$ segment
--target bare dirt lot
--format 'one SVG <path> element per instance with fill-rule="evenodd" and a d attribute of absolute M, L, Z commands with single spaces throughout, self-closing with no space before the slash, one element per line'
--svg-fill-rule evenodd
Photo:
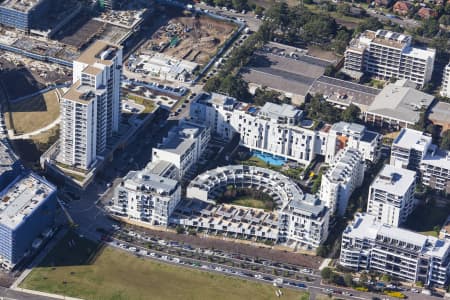
<path fill-rule="evenodd" d="M 141 50 L 151 50 L 175 57 L 179 59 L 183 59 L 197 63 L 202 65 L 208 62 L 210 57 L 214 55 L 220 45 L 224 43 L 231 35 L 236 28 L 236 25 L 230 22 L 221 21 L 204 15 L 190 16 L 175 15 L 173 16 L 167 15 L 168 19 L 167 23 L 157 29 L 152 36 L 151 40 L 146 43 Z"/>

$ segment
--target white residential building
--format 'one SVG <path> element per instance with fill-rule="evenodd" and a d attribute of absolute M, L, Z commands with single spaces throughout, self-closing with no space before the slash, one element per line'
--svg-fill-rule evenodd
<path fill-rule="evenodd" d="M 328 229 L 330 214 L 328 208 L 324 206 L 317 196 L 309 194 L 304 194 L 302 199 L 294 199 L 286 204 L 279 214 L 279 231 L 278 238 L 279 242 L 297 242 L 299 246 L 306 247 L 316 248 L 326 241 L 328 236 L 329 228 Z"/>
<path fill-rule="evenodd" d="M 330 214 L 344 215 L 350 197 L 354 190 L 362 184 L 364 178 L 365 166 L 362 154 L 357 150 L 352 148 L 346 147 L 339 152 L 331 163 L 326 173 L 322 175 L 322 179 L 319 197 L 330 210 Z"/>
<path fill-rule="evenodd" d="M 391 153 L 390 164 L 402 168 L 406 168 L 415 171 L 419 170 L 420 163 L 427 153 L 429 148 L 432 144 L 432 138 L 424 133 L 420 131 L 409 129 L 403 128 L 400 132 L 398 136 L 395 138 L 391 147 Z"/>
<path fill-rule="evenodd" d="M 379 30 L 375 31 L 366 30 L 351 41 L 345 53 L 345 61 L 344 68 L 348 70 L 372 74 L 378 77 L 388 79 L 392 78 L 403 79 L 408 79 L 414 82 L 421 87 L 431 79 L 433 70 L 436 51 L 429 48 L 425 49 L 411 46 L 412 40 L 411 36 L 385 30 Z"/>
<path fill-rule="evenodd" d="M 329 130 L 326 145 L 326 150 L 325 161 L 328 162 L 334 160 L 335 156 L 338 152 L 346 147 L 350 147 L 356 149 L 361 152 L 364 160 L 375 162 L 379 159 L 381 144 L 381 135 L 373 131 L 369 131 L 362 125 L 354 123 L 339 122 L 332 125 L 331 129 Z"/>
<path fill-rule="evenodd" d="M 195 123 L 184 120 L 183 119 L 178 126 L 171 129 L 168 134 L 158 146 L 152 149 L 152 162 L 163 161 L 172 163 L 179 171 L 178 178 L 182 179 L 186 177 L 199 160 L 201 156 L 207 148 L 211 135 L 208 127 Z"/>
<path fill-rule="evenodd" d="M 415 199 L 414 194 L 416 183 L 416 172 L 409 170 L 395 167 L 391 165 L 385 165 L 370 186 L 368 200 L 367 213 L 375 216 L 377 221 L 394 227 L 398 227 L 405 222 L 407 218 L 412 212 L 415 206 Z"/>
<path fill-rule="evenodd" d="M 169 223 L 169 218 L 175 209 L 181 198 L 181 184 L 175 180 L 155 174 L 148 168 L 138 171 L 131 171 L 124 177 L 119 185 L 114 189 L 114 203 L 111 207 L 111 212 L 124 217 L 158 226 L 167 226 Z"/>
<path fill-rule="evenodd" d="M 357 270 L 369 270 L 384 273 L 402 279 L 415 282 L 419 281 L 426 285 L 432 284 L 445 285 L 449 271 L 450 240 L 440 240 L 434 237 L 424 235 L 407 230 L 390 226 L 377 221 L 375 216 L 364 214 L 356 214 L 355 218 L 351 224 L 347 226 L 342 237 L 341 250 L 339 263 L 343 266 Z"/>
<path fill-rule="evenodd" d="M 380 136 L 376 133 L 368 131 L 362 126 L 340 122 L 330 132 L 330 125 L 326 125 L 317 130 L 302 127 L 300 122 L 303 112 L 293 106 L 285 104 L 280 105 L 272 103 L 266 103 L 263 107 L 259 107 L 237 101 L 233 98 L 213 93 L 214 94 L 201 94 L 196 97 L 191 104 L 190 116 L 195 121 L 210 127 L 215 136 L 229 141 L 235 133 L 240 135 L 240 143 L 251 150 L 255 150 L 292 160 L 308 166 L 316 155 L 333 156 L 340 148 L 349 144 L 361 151 L 365 159 L 375 161 L 378 157 L 380 140 Z M 338 142 L 344 139 L 339 136 L 346 136 L 347 140 L 343 143 Z"/>
<path fill-rule="evenodd" d="M 450 97 L 450 63 L 448 64 L 447 64 L 444 70 L 444 72 L 441 86 L 440 95 L 446 97 Z"/>
<path fill-rule="evenodd" d="M 422 159 L 420 163 L 421 180 L 424 185 L 437 190 L 450 194 L 450 152 L 438 149 L 434 144 L 428 152 Z"/>
<path fill-rule="evenodd" d="M 95 41 L 73 64 L 73 84 L 63 96 L 60 104 L 61 116 L 60 151 L 58 161 L 67 165 L 84 169 L 88 169 L 95 164 L 96 158 L 104 153 L 107 144 L 113 133 L 118 131 L 120 119 L 120 81 L 122 62 L 122 48 L 102 41 Z"/>

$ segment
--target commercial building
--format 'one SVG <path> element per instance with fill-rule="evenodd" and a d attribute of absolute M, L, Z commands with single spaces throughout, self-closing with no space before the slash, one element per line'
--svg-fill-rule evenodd
<path fill-rule="evenodd" d="M 0 24 L 8 27 L 12 27 L 20 30 L 28 32 L 31 28 L 34 20 L 39 18 L 43 16 L 48 10 L 51 3 L 51 0 L 4 0 L 0 5 Z"/>
<path fill-rule="evenodd" d="M 60 138 L 61 146 L 58 161 L 67 165 L 83 169 L 89 169 L 106 150 L 108 142 L 119 129 L 121 109 L 120 92 L 120 84 L 122 68 L 122 47 L 102 41 L 96 41 L 85 51 L 81 55 L 73 64 L 73 84 L 62 97 L 60 105 L 61 109 L 61 129 Z"/>
<path fill-rule="evenodd" d="M 450 152 L 438 149 L 434 144 L 427 153 L 421 160 L 419 169 L 420 171 L 422 184 L 436 190 L 444 192 L 450 195 Z"/>
<path fill-rule="evenodd" d="M 410 80 L 421 87 L 431 79 L 433 70 L 436 51 L 433 49 L 424 49 L 412 46 L 412 40 L 411 36 L 385 30 L 379 30 L 375 31 L 366 30 L 351 41 L 345 53 L 345 61 L 344 68 L 348 70 L 371 74 L 384 79 L 388 79 L 393 78 Z"/>
<path fill-rule="evenodd" d="M 391 165 L 385 165 L 384 167 L 373 181 L 369 189 L 367 212 L 369 214 L 375 216 L 377 221 L 394 227 L 398 227 L 405 222 L 414 209 L 416 201 L 414 195 L 416 184 L 416 172 L 409 170 L 395 167 Z"/>
<path fill-rule="evenodd" d="M 42 241 L 40 238 L 43 233 L 54 225 L 55 212 L 57 203 L 56 198 L 56 188 L 44 179 L 32 173 L 27 175 L 17 177 L 13 182 L 0 192 L 0 262 L 3 268 L 11 269 L 27 255 L 32 253 L 33 249 L 37 248 Z"/>
<path fill-rule="evenodd" d="M 344 215 L 350 197 L 354 190 L 362 184 L 364 178 L 365 164 L 361 152 L 353 148 L 347 147 L 338 152 L 338 153 L 334 159 L 330 164 L 325 174 L 322 175 L 322 178 L 319 197 L 330 210 L 330 214 Z"/>
<path fill-rule="evenodd" d="M 215 206 L 215 200 L 225 191 L 228 186 L 233 186 L 237 188 L 249 188 L 263 192 L 271 196 L 276 206 L 276 210 L 272 213 L 265 213 L 261 210 L 249 210 L 231 205 L 221 206 L 217 209 L 211 207 L 207 208 L 203 205 L 201 209 L 192 209 L 191 206 L 179 208 L 179 214 L 173 219 L 175 223 L 198 228 L 211 230 L 239 236 L 253 237 L 272 240 L 290 245 L 303 247 L 308 249 L 315 248 L 325 241 L 328 235 L 329 211 L 317 197 L 309 194 L 304 194 L 297 184 L 287 177 L 277 172 L 267 169 L 254 166 L 238 165 L 231 165 L 210 170 L 197 176 L 187 187 L 186 196 L 190 201 L 199 201 Z"/>
<path fill-rule="evenodd" d="M 237 101 L 233 98 L 213 93 L 214 94 L 199 94 L 191 103 L 190 117 L 195 121 L 211 128 L 211 132 L 217 137 L 229 141 L 235 133 L 240 135 L 240 144 L 250 149 L 289 159 L 307 165 L 314 159 L 316 155 L 333 156 L 341 148 L 351 144 L 363 153 L 364 159 L 376 161 L 379 152 L 380 136 L 376 133 L 368 131 L 362 126 L 342 122 L 334 126 L 326 125 L 318 129 L 303 127 L 301 121 L 303 112 L 293 106 L 286 104 L 281 105 L 267 102 L 263 107 L 259 107 Z M 344 143 L 338 142 L 345 139 Z"/>
<path fill-rule="evenodd" d="M 407 281 L 420 282 L 426 285 L 434 284 L 445 285 L 449 271 L 450 241 L 420 234 L 403 229 L 390 226 L 377 221 L 375 216 L 357 213 L 353 221 L 345 230 L 342 237 L 341 250 L 339 262 L 342 266 L 357 270 L 369 270 L 384 273 Z"/>
<path fill-rule="evenodd" d="M 405 80 L 398 80 L 394 83 L 388 84 L 375 98 L 364 115 L 366 123 L 370 123 L 376 126 L 396 129 L 403 128 L 408 128 L 413 126 L 419 121 L 421 112 L 429 110 L 428 109 L 434 101 L 434 96 L 422 92 L 415 89 L 411 81 Z"/>
<path fill-rule="evenodd" d="M 195 123 L 184 120 L 179 123 L 179 125 L 171 129 L 168 134 L 158 146 L 152 149 L 152 162 L 163 161 L 172 163 L 178 170 L 178 174 L 177 178 L 181 179 L 185 179 L 190 176 L 197 163 L 207 147 L 211 137 L 210 130 L 208 127 Z"/>
<path fill-rule="evenodd" d="M 142 170 L 129 172 L 122 180 L 118 186 L 114 189 L 114 203 L 111 207 L 110 211 L 118 215 L 134 220 L 147 223 L 158 226 L 167 226 L 169 222 L 169 218 L 181 198 L 181 185 L 178 181 L 153 173 L 152 168 L 145 168 Z"/>
<path fill-rule="evenodd" d="M 419 170 L 420 163 L 427 153 L 429 148 L 432 144 L 432 138 L 424 133 L 420 131 L 409 129 L 403 128 L 398 135 L 394 140 L 391 147 L 391 153 L 390 164 L 400 168 L 406 168 L 415 171 Z"/>

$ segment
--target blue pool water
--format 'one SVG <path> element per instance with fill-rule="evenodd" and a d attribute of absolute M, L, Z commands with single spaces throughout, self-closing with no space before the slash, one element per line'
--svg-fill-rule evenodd
<path fill-rule="evenodd" d="M 286 159 L 281 157 L 257 151 L 252 151 L 253 156 L 257 157 L 258 158 L 271 165 L 276 166 L 282 166 L 285 164 L 286 160 Z"/>

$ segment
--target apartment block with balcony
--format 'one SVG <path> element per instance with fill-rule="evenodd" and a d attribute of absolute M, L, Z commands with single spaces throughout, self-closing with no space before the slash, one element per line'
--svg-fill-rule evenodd
<path fill-rule="evenodd" d="M 334 159 L 330 164 L 328 169 L 325 174 L 322 175 L 322 179 L 319 197 L 330 210 L 330 214 L 344 215 L 350 197 L 354 190 L 362 184 L 364 178 L 365 164 L 361 152 L 353 148 L 346 147 L 345 149 L 340 150 Z"/>
<path fill-rule="evenodd" d="M 415 171 L 419 170 L 420 163 L 427 153 L 429 149 L 432 144 L 432 138 L 424 133 L 423 132 L 411 129 L 403 128 L 398 135 L 394 140 L 391 147 L 391 153 L 390 164 L 402 168 L 406 168 Z"/>
<path fill-rule="evenodd" d="M 442 240 L 403 229 L 390 226 L 377 221 L 376 216 L 358 213 L 351 224 L 347 226 L 342 237 L 340 258 L 339 262 L 342 266 L 357 270 L 364 270 L 375 271 L 405 280 L 415 282 L 419 281 L 426 285 L 435 284 L 442 286 L 446 284 L 449 271 L 450 253 L 450 241 Z"/>
<path fill-rule="evenodd" d="M 412 40 L 411 36 L 385 30 L 372 31 L 366 30 L 351 41 L 345 53 L 345 60 L 344 67 L 349 70 L 371 74 L 384 79 L 394 78 L 411 80 L 416 84 L 421 87 L 430 80 L 432 75 L 436 50 L 431 48 L 424 49 L 411 46 Z"/>
<path fill-rule="evenodd" d="M 433 189 L 444 192 L 445 193 L 450 194 L 450 152 L 438 149 L 434 144 L 427 153 L 421 160 L 419 169 L 421 176 L 422 184 Z"/>
<path fill-rule="evenodd" d="M 446 65 L 446 66 L 443 73 L 443 78 L 442 80 L 440 94 L 445 97 L 450 97 L 450 63 Z"/>
<path fill-rule="evenodd" d="M 147 223 L 151 225 L 167 227 L 169 223 L 169 218 L 175 209 L 181 198 L 181 184 L 175 180 L 155 174 L 146 167 L 142 170 L 129 172 L 122 180 L 118 186 L 114 189 L 114 204 L 110 207 L 110 211 L 115 214 L 135 221 Z"/>
<path fill-rule="evenodd" d="M 409 170 L 395 167 L 391 165 L 385 165 L 370 186 L 368 200 L 367 213 L 374 216 L 378 222 L 396 227 L 398 227 L 405 222 L 414 209 L 416 202 L 414 195 L 416 184 L 416 172 Z"/>
<path fill-rule="evenodd" d="M 103 41 L 97 41 L 85 50 L 73 64 L 73 84 L 63 96 L 60 104 L 61 116 L 60 151 L 57 160 L 66 165 L 82 169 L 88 169 L 94 166 L 98 158 L 104 155 L 109 141 L 118 130 L 120 118 L 120 81 L 122 61 L 122 48 Z"/>

